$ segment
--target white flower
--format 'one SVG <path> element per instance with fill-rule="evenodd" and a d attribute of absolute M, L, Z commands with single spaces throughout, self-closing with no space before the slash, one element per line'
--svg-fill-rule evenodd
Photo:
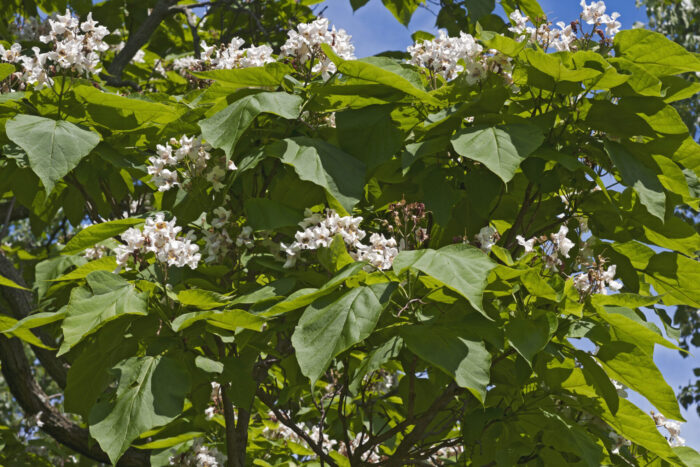
<path fill-rule="evenodd" d="M 515 237 L 517 241 L 520 246 L 524 247 L 525 253 L 529 253 L 533 251 L 534 249 L 534 245 L 537 239 L 534 237 L 526 241 L 521 235 L 519 235 Z"/>
<path fill-rule="evenodd" d="M 621 16 L 618 12 L 614 12 L 609 16 L 604 14 L 601 18 L 601 24 L 605 26 L 605 33 L 606 37 L 611 38 L 615 36 L 620 30 L 622 25 L 617 19 Z"/>
<path fill-rule="evenodd" d="M 591 25 L 596 24 L 600 24 L 600 21 L 606 10 L 606 4 L 602 1 L 593 2 L 589 5 L 587 5 L 585 0 L 581 0 L 580 5 L 583 10 L 581 14 L 581 19 L 587 23 Z"/>
<path fill-rule="evenodd" d="M 484 78 L 486 71 L 485 65 L 481 60 L 482 46 L 477 43 L 473 36 L 462 32 L 459 37 L 448 37 L 445 31 L 441 30 L 435 39 L 418 43 L 408 47 L 407 50 L 411 57 L 410 63 L 416 66 L 427 68 L 440 75 L 447 80 L 452 80 L 463 71 L 467 70 L 467 82 L 472 85 Z"/>
<path fill-rule="evenodd" d="M 134 63 L 145 63 L 145 51 L 141 50 L 138 50 L 135 54 L 131 61 Z"/>
<path fill-rule="evenodd" d="M 512 25 L 508 30 L 518 35 L 523 34 L 526 30 L 526 26 L 529 19 L 527 16 L 522 15 L 522 14 L 518 8 L 509 15 Z"/>
<path fill-rule="evenodd" d="M 490 251 L 496 242 L 496 236 L 497 232 L 492 226 L 487 226 L 482 228 L 476 236 L 476 239 L 479 244 L 481 249 L 486 252 Z"/>
<path fill-rule="evenodd" d="M 565 258 L 569 258 L 569 253 L 570 249 L 575 245 L 567 236 L 568 232 L 568 228 L 564 225 L 562 225 L 557 233 L 552 235 L 551 237 L 558 250 Z"/>

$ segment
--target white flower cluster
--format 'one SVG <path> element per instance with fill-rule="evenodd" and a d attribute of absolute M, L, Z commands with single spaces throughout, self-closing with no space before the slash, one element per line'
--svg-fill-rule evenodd
<path fill-rule="evenodd" d="M 103 41 L 104 37 L 110 34 L 109 30 L 92 19 L 92 13 L 88 14 L 86 20 L 82 23 L 67 10 L 65 15 L 56 15 L 55 19 L 48 18 L 49 29 L 46 34 L 39 37 L 41 42 L 52 45 L 53 49 L 48 52 L 41 53 L 39 47 L 32 47 L 33 56 L 21 55 L 21 48 L 20 44 L 13 44 L 8 50 L 0 46 L 0 55 L 4 61 L 11 63 L 21 63 L 24 71 L 18 75 L 22 83 L 33 84 L 39 89 L 45 85 L 54 83 L 47 72 L 49 63 L 59 69 L 70 70 L 79 74 L 92 74 L 100 72 L 100 54 L 109 50 L 109 45 Z"/>
<path fill-rule="evenodd" d="M 586 4 L 585 0 L 581 0 L 580 5 L 583 10 L 581 14 L 581 19 L 590 25 L 601 26 L 605 27 L 605 36 L 611 38 L 615 36 L 622 26 L 620 22 L 616 20 L 621 16 L 618 12 L 614 12 L 610 15 L 605 14 L 606 10 L 606 4 L 602 1 L 597 1 L 590 4 Z"/>
<path fill-rule="evenodd" d="M 329 20 L 325 18 L 319 18 L 310 23 L 299 24 L 296 30 L 288 30 L 288 38 L 281 48 L 281 57 L 292 57 L 302 64 L 311 61 L 313 73 L 321 73 L 323 78 L 327 79 L 337 70 L 335 65 L 322 51 L 321 44 L 328 44 L 338 56 L 349 61 L 355 59 L 354 47 L 350 41 L 351 37 L 342 29 L 336 30 L 335 25 L 329 30 Z"/>
<path fill-rule="evenodd" d="M 318 213 L 312 213 L 308 208 L 305 214 L 307 217 L 299 224 L 304 230 L 296 232 L 294 242 L 288 245 L 281 243 L 281 249 L 288 255 L 284 268 L 294 267 L 301 251 L 306 250 L 312 250 L 329 246 L 336 235 L 340 235 L 349 249 L 349 254 L 357 261 L 366 261 L 371 265 L 379 269 L 389 269 L 399 252 L 395 238 L 387 238 L 381 234 L 373 233 L 369 239 L 370 246 L 360 242 L 366 237 L 366 232 L 359 227 L 364 218 L 348 216 L 341 217 L 332 210 L 327 210 L 325 215 Z"/>
<path fill-rule="evenodd" d="M 685 439 L 680 436 L 681 427 L 679 422 L 673 420 L 669 420 L 665 418 L 662 414 L 658 414 L 651 410 L 651 414 L 658 428 L 659 427 L 664 427 L 668 432 L 670 436 L 668 440 L 671 447 L 676 447 L 685 446 Z"/>
<path fill-rule="evenodd" d="M 106 247 L 99 245 L 93 246 L 95 247 L 84 249 L 83 255 L 86 259 L 90 260 L 94 260 L 98 259 L 102 257 L 106 254 Z"/>
<path fill-rule="evenodd" d="M 177 167 L 183 165 L 189 178 L 202 174 L 206 169 L 211 156 L 209 152 L 211 148 L 209 145 L 202 143 L 201 138 L 184 135 L 178 139 L 171 138 L 169 142 L 163 145 L 156 145 L 156 151 L 157 155 L 149 157 L 148 172 L 153 182 L 161 192 L 169 190 L 180 183 Z M 218 165 L 213 167 L 207 172 L 206 179 L 211 183 L 214 190 L 218 191 L 225 186 L 222 182 L 226 174 L 225 170 Z M 235 164 L 231 160 L 227 165 L 228 170 L 236 170 Z"/>
<path fill-rule="evenodd" d="M 195 71 L 201 71 L 211 69 L 229 69 L 255 67 L 259 67 L 274 61 L 272 57 L 272 49 L 269 45 L 253 46 L 247 48 L 243 48 L 244 40 L 235 36 L 230 43 L 220 48 L 207 45 L 205 41 L 201 41 L 200 46 L 200 59 L 193 56 L 187 56 L 178 58 L 173 61 L 173 69 L 183 74 L 188 70 Z"/>
<path fill-rule="evenodd" d="M 121 234 L 121 238 L 126 244 L 114 248 L 118 269 L 126 266 L 131 257 L 140 254 L 154 253 L 157 260 L 170 266 L 182 267 L 187 266 L 192 269 L 196 269 L 201 258 L 198 245 L 192 242 L 191 238 L 178 237 L 178 234 L 182 229 L 176 225 L 176 218 L 166 222 L 162 213 L 158 213 L 155 217 L 148 218 L 142 230 L 137 228 L 130 228 Z"/>
<path fill-rule="evenodd" d="M 424 67 L 440 75 L 448 81 L 455 78 L 466 69 L 468 81 L 472 84 L 481 80 L 486 75 L 486 69 L 481 60 L 481 55 L 483 51 L 483 47 L 477 43 L 472 35 L 461 32 L 459 37 L 449 37 L 444 30 L 440 30 L 438 37 L 432 40 L 420 42 L 408 47 L 407 50 L 411 57 L 410 63 L 416 66 Z M 460 65 L 461 60 L 466 66 Z"/>
<path fill-rule="evenodd" d="M 592 268 L 585 272 L 578 275 L 573 278 L 575 287 L 582 296 L 591 293 L 607 294 L 607 287 L 614 291 L 618 291 L 624 286 L 620 281 L 614 280 L 616 273 L 616 265 L 611 265 L 605 271 L 602 267 L 596 268 Z"/>
<path fill-rule="evenodd" d="M 530 19 L 522 14 L 518 9 L 510 14 L 511 26 L 509 30 L 517 35 L 522 36 L 521 40 L 527 37 L 530 41 L 539 43 L 545 47 L 551 47 L 558 51 L 571 51 L 573 42 L 577 39 L 577 32 L 573 23 L 567 24 L 561 21 L 556 23 L 559 28 L 552 28 L 550 23 L 545 22 L 538 27 L 528 26 Z M 622 26 L 618 19 L 620 15 L 617 11 L 609 15 L 605 14 L 606 6 L 603 1 L 592 2 L 589 6 L 585 0 L 581 0 L 580 4 L 583 10 L 581 14 L 581 20 L 599 30 L 608 38 L 613 38 Z M 598 29 L 600 27 L 605 29 Z"/>
<path fill-rule="evenodd" d="M 171 457 L 169 461 L 169 465 L 183 467 L 219 467 L 225 465 L 227 456 L 216 449 L 216 448 L 204 446 L 200 440 L 197 440 L 192 446 L 188 452 L 175 456 Z"/>

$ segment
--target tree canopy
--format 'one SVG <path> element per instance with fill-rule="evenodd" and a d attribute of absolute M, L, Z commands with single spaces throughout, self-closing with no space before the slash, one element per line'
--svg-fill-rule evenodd
<path fill-rule="evenodd" d="M 315 1 L 117 2 L 21 2 L 7 12 L 0 52 L 0 143 L 2 250 L 0 257 L 0 363 L 9 395 L 2 406 L 2 461 L 23 465 L 82 465 L 97 462 L 125 465 L 478 465 L 696 465 L 700 456 L 683 442 L 679 403 L 653 359 L 656 344 L 678 350 L 677 332 L 662 305 L 700 307 L 699 233 L 675 208 L 699 206 L 700 148 L 672 103 L 693 96 L 698 88 L 684 74 L 700 72 L 699 57 L 655 31 L 621 30 L 617 15 L 600 2 L 585 4 L 571 23 L 550 24 L 535 0 L 500 2 L 508 17 L 493 15 L 495 1 L 439 2 L 438 37 L 421 31 L 407 51 L 356 59 L 350 35 L 310 9 Z M 420 1 L 386 0 L 384 4 L 405 25 Z M 657 409 L 648 415 L 627 399 L 628 390 L 639 394 Z M 657 314 L 664 330 L 649 320 Z"/>

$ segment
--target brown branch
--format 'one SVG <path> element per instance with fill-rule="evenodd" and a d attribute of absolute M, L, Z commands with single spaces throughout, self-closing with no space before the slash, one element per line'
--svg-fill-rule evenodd
<path fill-rule="evenodd" d="M 15 319 L 20 320 L 29 315 L 35 308 L 33 298 L 31 292 L 19 289 L 7 287 L 0 287 L 0 292 L 10 306 L 9 312 Z M 60 360 L 55 355 L 53 351 L 39 347 L 32 347 L 36 356 L 49 374 L 61 388 L 65 387 L 67 379 L 67 366 Z M 23 278 L 14 266 L 5 256 L 0 255 L 0 275 L 9 279 L 22 286 L 27 287 Z M 55 347 L 55 342 L 44 332 L 37 330 L 33 330 L 34 334 L 46 345 L 50 347 Z"/>
<path fill-rule="evenodd" d="M 323 451 L 322 445 L 313 441 L 309 435 L 300 428 L 276 406 L 274 400 L 262 388 L 258 388 L 256 395 L 274 414 L 278 421 L 279 421 L 293 431 L 307 443 L 315 453 L 331 466 L 337 467 L 335 460 Z"/>
<path fill-rule="evenodd" d="M 83 455 L 100 462 L 109 463 L 109 458 L 90 437 L 88 430 L 80 427 L 65 416 L 50 404 L 50 399 L 36 381 L 33 375 L 22 344 L 18 339 L 0 336 L 0 360 L 2 364 L 1 370 L 4 377 L 12 394 L 24 412 L 26 417 L 36 417 L 41 423 L 41 429 L 61 444 L 66 446 Z M 150 451 L 130 448 L 122 457 L 117 465 L 128 467 L 146 466 L 150 465 Z"/>
<path fill-rule="evenodd" d="M 107 74 L 102 76 L 111 86 L 118 86 L 129 85 L 138 88 L 138 84 L 122 81 L 122 74 L 124 69 L 130 62 L 135 55 L 149 40 L 162 21 L 168 16 L 179 10 L 171 10 L 170 7 L 177 3 L 177 0 L 159 0 L 154 7 L 149 15 L 140 26 L 136 32 L 130 35 L 124 47 L 116 56 L 107 69 Z"/>

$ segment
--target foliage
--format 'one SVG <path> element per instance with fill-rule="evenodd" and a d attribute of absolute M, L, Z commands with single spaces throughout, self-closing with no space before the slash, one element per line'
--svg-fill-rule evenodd
<path fill-rule="evenodd" d="M 5 242 L 0 262 L 1 356 L 3 376 L 18 405 L 0 413 L 8 418 L 3 461 L 15 455 L 18 438 L 28 438 L 53 451 L 37 457 L 47 464 L 96 461 L 134 465 L 214 465 L 226 458 L 226 465 L 414 465 L 694 465 L 699 454 L 681 444 L 679 403 L 652 359 L 656 343 L 673 349 L 676 332 L 659 304 L 700 306 L 698 289 L 700 234 L 673 210 L 680 205 L 699 206 L 700 148 L 665 95 L 684 86 L 683 73 L 700 72 L 700 59 L 660 34 L 641 29 L 605 35 L 616 20 L 587 10 L 576 31 L 545 24 L 536 1 L 518 2 L 535 25 L 529 33 L 518 10 L 509 29 L 489 2 L 467 2 L 466 35 L 439 36 L 399 59 L 384 56 L 355 59 L 348 35 L 320 20 L 306 25 L 309 2 L 279 2 L 264 13 L 281 19 L 292 6 L 307 15 L 287 22 L 290 43 L 250 32 L 250 48 L 229 37 L 217 50 L 199 42 L 193 57 L 178 55 L 198 36 L 212 38 L 215 20 L 228 25 L 218 33 L 237 31 L 237 18 L 219 4 L 193 28 L 191 15 L 160 17 L 164 3 L 158 2 L 140 26 L 110 23 L 109 11 L 124 11 L 108 2 L 95 7 L 95 18 L 130 36 L 122 52 L 104 47 L 99 57 L 109 74 L 76 67 L 98 48 L 79 49 L 84 56 L 66 54 L 67 45 L 110 43 L 116 34 L 97 34 L 85 10 L 71 4 L 82 19 L 51 16 L 52 38 L 36 42 L 21 36 L 16 49 L 3 43 L 2 59 L 13 68 L 5 75 L 0 103 Z M 626 399 L 625 387 L 642 395 L 661 413 L 648 416 Z M 123 52 L 154 23 L 144 56 Z M 418 3 L 386 1 L 404 23 Z M 20 411 L 47 435 L 28 434 L 19 421 Z M 647 320 L 653 312 L 665 323 L 665 333 Z M 38 464 L 31 452 L 17 462 Z M 114 72 L 122 59 L 137 60 Z M 515 2 L 501 2 L 510 14 Z M 549 51 L 554 39 L 562 51 Z"/>

